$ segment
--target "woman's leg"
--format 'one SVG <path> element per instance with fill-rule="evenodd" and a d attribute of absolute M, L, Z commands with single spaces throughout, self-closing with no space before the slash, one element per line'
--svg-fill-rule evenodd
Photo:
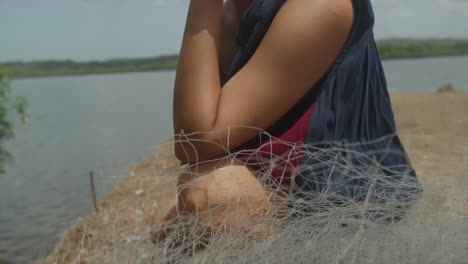
<path fill-rule="evenodd" d="M 267 190 L 252 172 L 240 162 L 233 163 L 225 161 L 222 162 L 213 162 L 200 165 L 196 168 L 192 168 L 180 175 L 178 186 L 178 203 L 170 208 L 163 219 L 163 222 L 174 221 L 195 217 L 200 222 L 207 225 L 212 230 L 216 231 L 229 230 L 237 228 L 260 235 L 267 236 L 273 232 L 273 225 L 265 224 L 251 225 L 252 221 L 267 216 L 277 216 L 279 210 L 287 207 L 278 202 L 279 194 Z M 165 239 L 168 233 L 167 229 L 152 233 L 154 243 Z"/>

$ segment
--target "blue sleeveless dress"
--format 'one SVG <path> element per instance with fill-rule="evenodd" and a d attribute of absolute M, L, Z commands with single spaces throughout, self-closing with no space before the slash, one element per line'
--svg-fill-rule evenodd
<path fill-rule="evenodd" d="M 277 138 L 289 130 L 315 103 L 315 108 L 310 120 L 307 136 L 308 155 L 304 157 L 300 172 L 295 178 L 298 197 L 308 199 L 324 194 L 339 203 L 349 199 L 361 201 L 368 198 L 381 202 L 391 201 L 410 202 L 420 197 L 422 192 L 414 170 L 396 133 L 396 128 L 389 95 L 387 90 L 385 76 L 376 46 L 373 33 L 374 16 L 370 0 L 353 0 L 354 14 L 354 24 L 346 45 L 333 66 L 319 82 L 311 86 L 310 90 L 295 106 L 270 128 L 265 131 Z M 263 38 L 276 14 L 286 0 L 255 0 L 241 19 L 237 40 L 241 50 L 235 58 L 226 79 L 228 79 L 238 72 L 253 55 Z M 264 139 L 259 136 L 242 147 L 251 148 L 260 145 Z"/>

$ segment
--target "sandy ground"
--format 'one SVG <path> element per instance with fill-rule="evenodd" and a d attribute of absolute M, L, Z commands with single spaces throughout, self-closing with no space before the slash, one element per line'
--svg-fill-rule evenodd
<path fill-rule="evenodd" d="M 453 92 L 445 93 L 399 93 L 391 95 L 399 133 L 419 176 L 425 190 L 425 196 L 412 210 L 418 212 L 448 212 L 468 217 L 468 149 L 468 94 Z M 94 212 L 80 219 L 63 233 L 63 239 L 58 242 L 55 249 L 48 258 L 40 263 L 94 263 L 91 259 L 92 252 L 106 252 L 139 239 L 138 234 L 148 233 L 158 214 L 174 199 L 175 179 L 179 171 L 178 164 L 171 153 L 171 144 L 157 151 L 145 162 L 131 169 L 128 178 L 115 188 L 99 205 L 99 212 Z M 459 231 L 468 234 L 468 226 L 461 226 Z M 120 263 L 119 259 L 112 259 L 111 263 Z M 134 263 L 130 258 L 126 263 Z M 466 249 L 468 253 L 468 241 Z"/>
<path fill-rule="evenodd" d="M 462 187 L 468 187 L 468 94 L 450 92 L 441 94 L 423 93 L 400 93 L 391 95 L 399 134 L 409 154 L 411 160 L 425 189 L 424 208 L 419 209 L 424 210 L 449 211 L 462 213 L 468 216 L 468 191 Z"/>

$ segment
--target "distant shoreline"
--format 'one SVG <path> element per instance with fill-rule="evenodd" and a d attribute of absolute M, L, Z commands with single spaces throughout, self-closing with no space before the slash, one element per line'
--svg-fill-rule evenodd
<path fill-rule="evenodd" d="M 131 73 L 138 72 L 172 71 L 177 68 L 178 56 L 177 54 L 145 58 L 113 59 L 105 61 L 76 62 L 71 60 L 53 61 L 11 62 L 3 63 L 9 70 L 12 77 L 16 79 L 43 77 L 73 76 L 103 74 Z M 384 60 L 395 60 L 427 58 L 444 57 L 455 57 L 468 55 L 468 40 L 460 39 L 388 39 L 377 42 L 380 57 Z"/>
<path fill-rule="evenodd" d="M 13 80 L 29 79 L 42 78 L 49 78 L 72 77 L 88 76 L 105 75 L 122 74 L 143 73 L 168 72 L 175 71 L 176 67 L 172 68 L 152 70 L 126 71 L 110 71 L 96 72 L 98 71 L 90 72 L 72 72 L 65 74 L 54 74 L 46 75 L 48 74 L 37 75 L 17 76 L 13 76 Z M 416 57 L 392 58 L 382 59 L 382 61 L 389 61 L 408 60 L 419 59 L 424 60 L 422 59 L 441 58 L 448 58 L 467 57 L 468 54 L 461 55 L 442 55 L 438 56 Z"/>
<path fill-rule="evenodd" d="M 89 76 L 105 75 L 122 74 L 142 73 L 169 72 L 175 71 L 175 67 L 174 69 L 168 69 L 152 70 L 130 71 L 119 71 L 97 72 L 79 72 L 63 74 L 39 75 L 17 76 L 13 76 L 13 80 L 31 79 L 48 78 L 72 77 Z"/>

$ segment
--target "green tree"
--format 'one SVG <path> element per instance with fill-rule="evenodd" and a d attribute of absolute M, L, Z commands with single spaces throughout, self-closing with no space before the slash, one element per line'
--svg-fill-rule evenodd
<path fill-rule="evenodd" d="M 4 173 L 6 163 L 11 161 L 12 157 L 9 151 L 4 146 L 6 141 L 14 136 L 14 120 L 19 119 L 23 124 L 27 117 L 26 109 L 28 104 L 26 98 L 19 96 L 12 96 L 12 90 L 9 71 L 6 67 L 0 65 L 0 173 Z"/>

